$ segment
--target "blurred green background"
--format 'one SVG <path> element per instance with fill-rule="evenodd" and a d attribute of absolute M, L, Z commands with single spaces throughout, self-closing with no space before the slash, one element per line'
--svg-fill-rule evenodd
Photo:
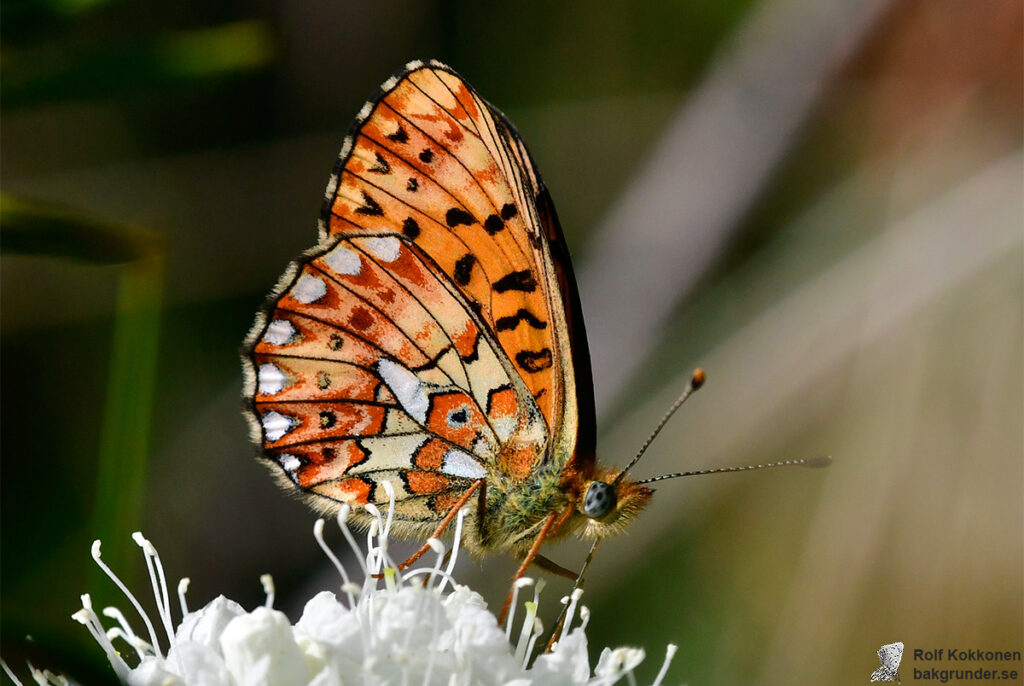
<path fill-rule="evenodd" d="M 311 592 L 335 583 L 309 533 L 314 515 L 279 491 L 254 459 L 240 412 L 238 347 L 260 302 L 290 259 L 314 243 L 319 200 L 344 132 L 364 99 L 408 59 L 435 57 L 450 64 L 517 124 L 546 177 L 574 253 L 594 359 L 603 461 L 625 463 L 699 363 L 710 381 L 660 436 L 636 475 L 832 453 L 834 467 L 666 481 L 631 533 L 604 544 L 587 579 L 592 648 L 632 643 L 649 651 L 639 676 L 653 678 L 667 642 L 680 644 L 667 684 L 866 683 L 881 643 L 905 641 L 904 682 L 914 666 L 913 648 L 1019 649 L 1022 644 L 1024 249 L 1022 238 L 1022 5 L 994 0 L 738 0 L 543 2 L 126 2 L 118 0 L 8 0 L 2 4 L 2 601 L 2 656 L 19 669 L 26 658 L 92 685 L 113 679 L 99 651 L 70 616 L 87 590 L 101 603 L 118 599 L 88 559 L 90 542 L 102 537 L 105 558 L 143 592 L 141 557 L 128 536 L 140 527 L 159 548 L 171 578 L 190 575 L 193 606 L 222 592 L 250 607 L 262 601 L 259 573 L 274 573 L 281 607 L 295 619 Z M 458 575 L 499 603 L 512 560 L 466 561 Z M 550 623 L 567 583 L 550 580 L 544 617 Z M 575 568 L 585 549 L 568 542 L 549 554 Z"/>

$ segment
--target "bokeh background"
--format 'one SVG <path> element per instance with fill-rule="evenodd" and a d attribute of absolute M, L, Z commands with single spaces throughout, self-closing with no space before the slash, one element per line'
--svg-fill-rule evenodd
<path fill-rule="evenodd" d="M 516 123 L 546 176 L 574 253 L 593 354 L 603 461 L 625 463 L 699 364 L 710 380 L 655 442 L 637 476 L 831 453 L 837 459 L 830 470 L 795 469 L 666 481 L 630 533 L 603 545 L 588 578 L 592 646 L 633 644 L 649 651 L 639 676 L 653 678 L 667 642 L 680 644 L 668 684 L 866 683 L 881 643 L 905 641 L 904 682 L 910 681 L 916 648 L 1020 649 L 1022 637 L 1024 254 L 1022 235 L 1022 9 L 1013 0 L 693 0 L 643 4 L 617 0 L 503 3 L 396 1 L 125 2 L 120 0 L 6 0 L 2 6 L 2 655 L 20 670 L 26 658 L 91 684 L 112 681 L 100 652 L 70 616 L 85 590 L 107 603 L 118 599 L 88 559 L 90 542 L 102 537 L 106 559 L 145 593 L 140 558 L 128 535 L 140 527 L 158 546 L 171 577 L 192 576 L 192 605 L 224 593 L 251 607 L 262 601 L 259 573 L 274 573 L 281 607 L 297 618 L 304 597 L 335 583 L 309 533 L 314 516 L 277 489 L 254 458 L 240 413 L 238 347 L 260 302 L 290 258 L 313 244 L 321 194 L 345 130 L 363 101 L 389 74 L 411 58 L 437 57 L 453 66 Z M 459 576 L 498 604 L 514 563 L 462 560 Z M 569 542 L 548 552 L 565 566 L 578 566 L 585 548 Z M 545 618 L 550 621 L 567 583 L 549 580 Z"/>

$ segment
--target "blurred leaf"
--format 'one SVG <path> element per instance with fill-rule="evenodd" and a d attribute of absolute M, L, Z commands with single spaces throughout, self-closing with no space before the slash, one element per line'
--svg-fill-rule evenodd
<path fill-rule="evenodd" d="M 143 494 L 148 463 L 148 454 L 156 371 L 162 297 L 164 264 L 162 255 L 153 255 L 123 267 L 119 282 L 107 393 L 97 469 L 92 531 L 104 543 L 103 558 L 129 585 L 142 554 L 129 539 L 129 534 L 140 529 Z M 97 568 L 91 586 L 100 597 L 114 591 Z"/>
<path fill-rule="evenodd" d="M 268 24 L 259 20 L 247 20 L 214 27 L 167 33 L 148 40 L 143 38 L 132 44 L 97 44 L 54 52 L 47 50 L 7 50 L 4 54 L 4 107 L 24 107 L 43 102 L 104 97 L 157 90 L 184 84 L 193 84 L 196 80 L 231 76 L 252 71 L 270 64 L 276 55 L 276 40 Z"/>
<path fill-rule="evenodd" d="M 156 62 L 166 76 L 182 78 L 200 78 L 259 68 L 272 62 L 275 53 L 273 36 L 265 23 L 253 20 L 235 23 L 213 28 L 202 29 L 169 36 L 160 42 L 155 51 Z"/>
<path fill-rule="evenodd" d="M 138 567 L 139 553 L 127 535 L 140 527 L 141 500 L 148 463 L 147 459 L 155 378 L 164 271 L 163 241 L 159 235 L 149 230 L 96 220 L 76 211 L 17 199 L 4 195 L 0 207 L 4 253 L 70 258 L 91 263 L 121 265 L 104 414 L 97 461 L 91 533 L 104 542 L 104 559 L 128 582 Z M 112 591 L 106 579 L 97 579 L 91 586 L 101 598 Z"/>
<path fill-rule="evenodd" d="M 70 17 L 75 17 L 98 10 L 121 0 L 49 0 L 44 4 L 54 12 L 58 14 Z"/>
<path fill-rule="evenodd" d="M 106 222 L 89 217 L 75 210 L 17 198 L 4 194 L 0 197 L 0 224 L 3 232 L 0 248 L 4 254 L 13 254 L 61 257 L 99 264 L 115 264 L 131 262 L 163 253 L 162 236 L 144 229 Z"/>

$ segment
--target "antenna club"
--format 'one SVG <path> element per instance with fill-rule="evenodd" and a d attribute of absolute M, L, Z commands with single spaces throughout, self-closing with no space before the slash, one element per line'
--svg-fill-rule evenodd
<path fill-rule="evenodd" d="M 692 375 L 691 382 L 691 387 L 695 390 L 699 389 L 705 382 L 706 378 L 705 371 L 701 368 L 696 368 Z"/>

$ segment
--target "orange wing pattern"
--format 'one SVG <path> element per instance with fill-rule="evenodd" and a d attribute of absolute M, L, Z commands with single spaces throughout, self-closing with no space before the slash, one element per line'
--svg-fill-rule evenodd
<path fill-rule="evenodd" d="M 545 459 L 560 468 L 573 456 L 577 441 L 579 409 L 564 291 L 566 262 L 554 262 L 550 241 L 561 238 L 547 201 L 537 208 L 542 187 L 526 151 L 509 124 L 446 66 L 412 63 L 382 86 L 380 96 L 361 110 L 327 188 L 319 246 L 289 270 L 247 341 L 248 395 L 255 438 L 294 486 L 315 497 L 357 505 L 387 500 L 377 487 L 386 478 L 397 488 L 399 505 L 395 516 L 422 521 L 436 520 L 475 479 L 524 479 Z"/>

